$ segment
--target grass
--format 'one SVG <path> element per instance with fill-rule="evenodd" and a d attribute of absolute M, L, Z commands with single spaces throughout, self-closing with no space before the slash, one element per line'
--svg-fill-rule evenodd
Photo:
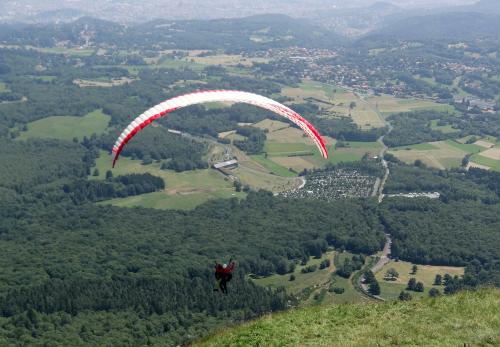
<path fill-rule="evenodd" d="M 301 296 L 300 295 L 305 290 L 310 292 L 307 298 L 304 299 L 299 305 L 304 306 L 316 305 L 320 304 L 327 305 L 349 303 L 353 303 L 367 300 L 365 297 L 355 290 L 350 280 L 334 275 L 335 267 L 333 259 L 335 252 L 331 251 L 326 253 L 319 259 L 310 257 L 306 266 L 315 265 L 319 268 L 319 264 L 325 259 L 329 259 L 331 263 L 329 268 L 321 270 L 316 270 L 315 272 L 303 274 L 301 271 L 305 266 L 297 265 L 293 273 L 296 279 L 289 282 L 290 274 L 281 275 L 275 274 L 270 276 L 254 279 L 255 283 L 261 286 L 274 288 L 283 287 L 290 293 Z M 340 294 L 331 293 L 327 291 L 330 285 L 344 289 L 344 293 Z M 319 300 L 314 296 L 322 291 L 326 294 Z M 352 254 L 345 252 L 338 257 L 350 257 Z"/>
<path fill-rule="evenodd" d="M 94 49 L 83 49 L 77 48 L 57 47 L 50 47 L 46 48 L 34 48 L 37 50 L 44 53 L 61 54 L 83 57 L 88 56 L 94 54 Z"/>
<path fill-rule="evenodd" d="M 332 273 L 335 269 L 333 262 L 334 251 L 331 251 L 324 254 L 321 259 L 317 259 L 310 257 L 307 266 L 297 265 L 293 273 L 296 278 L 293 282 L 289 280 L 291 274 L 280 275 L 276 274 L 265 277 L 254 279 L 254 282 L 259 285 L 265 287 L 271 286 L 272 288 L 285 287 L 288 293 L 299 294 L 303 289 L 317 285 L 323 284 L 331 279 Z M 317 265 L 318 269 L 314 272 L 305 274 L 300 272 L 303 268 L 312 265 Z M 324 259 L 329 259 L 331 263 L 330 267 L 319 271 L 319 265 Z"/>
<path fill-rule="evenodd" d="M 411 275 L 411 269 L 414 264 L 404 261 L 390 261 L 375 275 L 381 286 L 381 297 L 385 299 L 396 299 L 401 291 L 405 289 L 410 278 L 414 278 L 424 284 L 425 291 L 422 293 L 411 292 L 412 296 L 417 297 L 422 297 L 427 295 L 430 288 L 436 288 L 442 291 L 443 287 L 433 285 L 435 277 L 438 273 L 442 276 L 449 273 L 452 277 L 456 275 L 460 276 L 464 274 L 464 267 L 433 266 L 427 265 L 418 265 L 417 273 L 415 275 Z M 388 269 L 393 268 L 399 273 L 398 281 L 385 281 L 384 277 Z"/>
<path fill-rule="evenodd" d="M 459 149 L 470 154 L 473 154 L 478 153 L 484 150 L 484 147 L 479 146 L 474 144 L 470 144 L 460 143 L 453 140 L 447 140 L 444 142 L 449 145 Z"/>
<path fill-rule="evenodd" d="M 390 153 L 394 154 L 399 159 L 409 164 L 413 164 L 418 159 L 428 166 L 440 169 L 444 169 L 461 166 L 463 158 L 468 154 L 485 148 L 475 145 L 471 145 L 459 143 L 452 140 L 448 140 L 410 146 L 407 146 L 391 149 Z M 432 148 L 428 148 L 428 144 L 434 147 Z M 407 148 L 411 150 L 402 150 Z"/>
<path fill-rule="evenodd" d="M 295 177 L 298 175 L 295 173 L 290 171 L 286 168 L 267 158 L 266 158 L 264 154 L 259 154 L 261 155 L 251 155 L 250 157 L 255 161 L 266 168 L 267 169 L 271 172 L 277 175 L 284 177 Z"/>
<path fill-rule="evenodd" d="M 454 296 L 416 301 L 378 304 L 361 304 L 295 309 L 282 313 L 273 314 L 235 328 L 229 328 L 194 344 L 196 346 L 323 346 L 347 346 L 351 347 L 382 346 L 438 346 L 442 347 L 469 346 L 499 346 L 500 339 L 500 289 L 485 289 L 474 292 L 462 292 Z"/>
<path fill-rule="evenodd" d="M 161 163 L 155 163 L 148 165 L 141 165 L 140 161 L 130 159 L 125 157 L 121 157 L 113 171 L 114 176 L 133 173 L 150 173 L 156 176 L 163 178 L 166 183 L 166 191 L 151 193 L 135 196 L 108 200 L 100 204 L 111 204 L 116 206 L 129 207 L 134 207 L 138 206 L 143 207 L 163 209 L 191 209 L 208 200 L 218 198 L 244 197 L 246 193 L 237 193 L 235 192 L 231 181 L 225 179 L 222 174 L 212 169 L 189 171 L 179 173 L 169 170 L 160 170 Z M 106 171 L 111 170 L 111 156 L 102 150 L 100 156 L 96 161 L 96 167 L 99 171 L 100 175 L 97 177 L 91 176 L 90 179 L 104 179 Z"/>
<path fill-rule="evenodd" d="M 500 161 L 489 158 L 484 157 L 479 154 L 474 154 L 470 159 L 471 162 L 474 162 L 479 164 L 482 165 L 490 167 L 493 171 L 497 171 L 500 172 Z"/>
<path fill-rule="evenodd" d="M 458 129 L 456 129 L 451 126 L 453 125 L 448 124 L 443 126 L 439 126 L 438 124 L 439 120 L 431 120 L 431 122 L 430 126 L 432 130 L 436 130 L 441 132 L 444 133 L 455 133 L 461 131 Z"/>
<path fill-rule="evenodd" d="M 391 151 L 410 150 L 430 150 L 439 149 L 439 148 L 429 143 L 421 143 L 419 144 L 418 144 L 403 146 L 392 148 L 391 147 Z"/>
<path fill-rule="evenodd" d="M 107 115 L 103 114 L 101 110 L 96 110 L 82 117 L 62 116 L 55 116 L 41 119 L 28 124 L 28 130 L 25 132 L 21 132 L 19 139 L 24 140 L 30 138 L 53 138 L 57 139 L 70 140 L 74 138 L 82 139 L 85 136 L 90 136 L 94 133 L 101 134 L 105 132 L 109 123 L 111 117 Z"/>
<path fill-rule="evenodd" d="M 417 110 L 432 110 L 441 111 L 456 112 L 453 106 L 445 104 L 441 104 L 428 100 L 424 100 L 411 98 L 407 99 L 402 99 L 396 98 L 390 95 L 382 95 L 368 98 L 368 102 L 374 107 L 379 110 L 382 114 L 386 116 L 394 113 L 403 112 L 407 112 Z"/>

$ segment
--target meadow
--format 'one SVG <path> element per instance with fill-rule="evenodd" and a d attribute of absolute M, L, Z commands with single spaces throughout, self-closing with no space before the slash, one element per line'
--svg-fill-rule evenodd
<path fill-rule="evenodd" d="M 89 179 L 104 179 L 107 171 L 111 170 L 115 176 L 133 173 L 147 173 L 163 178 L 166 184 L 166 188 L 164 191 L 108 200 L 101 203 L 125 207 L 133 207 L 138 206 L 143 207 L 163 209 L 191 209 L 210 199 L 238 197 L 239 199 L 247 195 L 241 192 L 235 192 L 232 182 L 224 177 L 221 173 L 211 169 L 188 171 L 179 173 L 171 170 L 160 170 L 161 163 L 155 163 L 147 165 L 142 165 L 140 161 L 130 159 L 122 156 L 113 170 L 111 167 L 112 157 L 107 153 L 101 150 L 100 156 L 96 161 L 96 169 L 98 169 L 99 176 L 89 176 Z"/>
<path fill-rule="evenodd" d="M 66 140 L 71 140 L 74 138 L 81 140 L 85 136 L 89 137 L 94 133 L 99 135 L 105 133 L 111 118 L 110 116 L 103 114 L 101 110 L 96 110 L 82 117 L 64 116 L 57 116 L 44 118 L 27 124 L 28 130 L 20 133 L 19 139 L 23 140 L 31 138 L 50 138 Z"/>
<path fill-rule="evenodd" d="M 446 274 L 453 276 L 457 275 L 461 277 L 464 273 L 464 268 L 462 267 L 439 266 L 423 265 L 418 265 L 416 274 L 412 275 L 411 273 L 413 264 L 405 261 L 390 261 L 375 275 L 381 287 L 381 297 L 388 300 L 397 299 L 401 291 L 406 289 L 407 284 L 410 278 L 415 278 L 417 282 L 422 282 L 424 285 L 424 292 L 420 293 L 411 291 L 411 295 L 414 297 L 423 297 L 427 296 L 430 289 L 435 288 L 441 291 L 442 293 L 444 286 L 433 286 L 435 277 L 439 273 L 442 277 Z M 384 280 L 387 270 L 393 268 L 398 272 L 399 276 L 396 281 L 388 281 Z"/>

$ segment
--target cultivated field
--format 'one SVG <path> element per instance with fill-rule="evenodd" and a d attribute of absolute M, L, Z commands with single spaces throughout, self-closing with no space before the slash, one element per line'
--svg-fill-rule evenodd
<path fill-rule="evenodd" d="M 448 111 L 453 112 L 454 110 L 453 106 L 442 104 L 436 103 L 432 101 L 426 100 L 412 99 L 414 98 L 406 99 L 399 99 L 392 96 L 386 95 L 380 96 L 373 96 L 368 98 L 367 100 L 372 106 L 380 111 L 384 115 L 389 115 L 393 113 L 403 112 L 407 112 L 422 109 L 431 109 L 443 111 Z"/>
<path fill-rule="evenodd" d="M 111 117 L 107 115 L 103 114 L 101 110 L 96 110 L 82 117 L 62 116 L 57 116 L 45 118 L 32 122 L 28 124 L 28 130 L 25 132 L 21 132 L 19 139 L 23 140 L 30 138 L 53 138 L 67 140 L 71 140 L 76 137 L 81 140 L 85 136 L 90 136 L 94 133 L 99 134 L 105 133 Z"/>
<path fill-rule="evenodd" d="M 339 87 L 333 86 L 312 81 L 304 80 L 297 88 L 287 87 L 283 88 L 281 95 L 293 98 L 295 102 L 311 102 L 315 103 L 323 110 L 330 112 L 334 115 L 337 114 L 347 116 L 350 114 L 354 122 L 362 129 L 368 129 L 381 127 L 385 126 L 384 120 L 380 118 L 372 105 L 362 100 L 352 92 L 343 89 Z M 356 106 L 351 109 L 350 106 L 351 102 L 355 102 Z"/>
<path fill-rule="evenodd" d="M 329 153 L 329 157 L 327 160 L 323 159 L 313 142 L 299 129 L 291 127 L 286 123 L 279 121 L 266 119 L 253 125 L 262 129 L 268 129 L 266 144 L 264 150 L 267 155 L 252 156 L 252 159 L 256 160 L 271 171 L 278 175 L 290 176 L 295 174 L 289 172 L 289 168 L 296 172 L 300 172 L 304 169 L 319 168 L 324 166 L 328 163 L 335 163 L 360 160 L 366 152 L 373 156 L 378 155 L 380 148 L 380 144 L 376 142 L 356 142 L 346 143 L 347 147 L 335 149 L 336 140 L 330 137 L 324 137 Z"/>
<path fill-rule="evenodd" d="M 448 168 L 461 166 L 462 160 L 466 155 L 479 152 L 482 148 L 478 146 L 474 145 L 461 144 L 451 140 L 441 141 L 400 147 L 392 149 L 389 152 L 404 162 L 412 165 L 416 160 L 420 160 L 428 166 L 440 169 L 444 169 Z"/>

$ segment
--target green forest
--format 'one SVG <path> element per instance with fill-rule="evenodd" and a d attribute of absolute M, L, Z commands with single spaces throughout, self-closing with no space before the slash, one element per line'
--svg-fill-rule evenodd
<path fill-rule="evenodd" d="M 413 53 L 384 51 L 367 61 L 372 43 L 361 40 L 349 46 L 327 29 L 281 15 L 251 17 L 239 22 L 231 20 L 197 21 L 164 21 L 128 26 L 87 18 L 68 24 L 0 27 L 0 86 L 0 345 L 26 346 L 141 345 L 179 346 L 193 342 L 222 328 L 301 305 L 311 294 L 306 289 L 297 296 L 281 287 L 261 287 L 251 279 L 282 275 L 295 282 L 295 272 L 310 275 L 330 268 L 332 252 L 337 282 L 359 287 L 358 280 L 386 243 L 386 233 L 392 236 L 392 258 L 421 265 L 464 266 L 464 277 L 445 277 L 443 294 L 487 286 L 500 286 L 500 173 L 476 168 L 441 170 L 429 168 L 419 162 L 409 166 L 386 154 L 390 173 L 384 186 L 385 168 L 376 148 L 407 146 L 414 144 L 473 136 L 500 138 L 499 117 L 459 103 L 449 112 L 425 109 L 387 114 L 388 126 L 363 128 L 350 117 L 328 113 L 333 104 L 312 98 L 296 99 L 279 94 L 286 88 L 299 86 L 307 68 L 303 62 L 292 64 L 280 58 L 265 63 L 205 65 L 177 58 L 189 56 L 183 49 L 203 50 L 196 58 L 235 53 L 245 62 L 250 51 L 264 61 L 277 50 L 296 46 L 322 50 L 338 49 L 334 54 L 314 61 L 317 67 L 344 64 L 360 73 L 376 63 L 383 67 L 369 75 L 372 80 L 388 78 L 405 83 L 409 95 L 422 94 L 449 101 L 456 75 L 436 68 L 429 73 L 400 73 L 408 68 L 401 61 L 442 61 L 443 45 L 414 47 Z M 332 151 L 363 160 L 333 165 L 316 161 L 316 155 L 301 156 L 295 153 L 274 159 L 263 153 L 270 142 L 307 146 L 293 128 L 267 129 L 249 125 L 265 120 L 278 120 L 271 112 L 241 104 L 193 106 L 174 112 L 143 131 L 124 148 L 122 163 L 131 165 L 130 173 L 96 165 L 96 160 L 106 159 L 120 131 L 144 110 L 170 97 L 206 88 L 250 91 L 280 100 L 308 119 L 327 139 Z M 320 179 L 340 170 L 356 188 L 356 175 L 370 184 L 366 197 L 333 199 L 289 198 L 239 182 L 238 174 L 266 180 L 270 186 L 292 189 L 315 175 Z M 68 124 L 95 112 L 103 118 L 98 130 L 62 138 L 48 129 L 48 137 L 26 136 L 37 121 L 64 117 Z M 216 197 L 185 210 L 103 205 L 111 200 L 157 196 L 183 199 L 201 190 Z M 227 296 L 214 291 L 213 262 L 226 262 L 232 257 L 238 264 Z M 499 92 L 492 76 L 469 73 L 456 87 L 477 94 L 469 84 L 481 79 L 487 96 Z M 212 152 L 242 161 L 234 175 L 209 169 Z M 94 44 L 104 50 L 81 50 L 81 31 L 89 27 L 97 33 Z M 215 187 L 184 187 L 185 181 L 211 176 Z M 393 197 L 389 194 L 439 192 L 439 199 Z M 390 92 L 396 81 L 375 85 L 373 95 Z M 59 42 L 65 42 L 78 53 L 57 53 Z M 316 79 L 334 84 L 336 72 Z M 220 132 L 234 132 L 235 140 L 218 138 Z M 373 181 L 387 197 L 379 201 Z M 287 165 L 296 161 L 303 166 L 295 171 Z M 345 288 L 334 286 L 331 291 L 341 296 Z M 431 86 L 420 78 L 434 78 L 437 85 Z M 446 133 L 432 128 L 436 125 L 454 130 Z M 227 153 L 222 145 L 234 145 L 234 153 Z M 380 140 L 371 155 L 364 150 Z M 256 154 L 267 167 L 251 160 Z M 258 42 L 262 35 L 262 25 L 268 41 Z M 151 30 L 151 24 L 170 30 Z M 486 67 L 494 59 L 482 59 Z M 284 178 L 274 171 L 289 173 Z"/>

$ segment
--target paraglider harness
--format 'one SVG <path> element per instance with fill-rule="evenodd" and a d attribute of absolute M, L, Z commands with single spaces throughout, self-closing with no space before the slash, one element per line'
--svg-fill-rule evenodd
<path fill-rule="evenodd" d="M 218 291 L 219 288 L 224 294 L 228 294 L 227 288 L 227 284 L 232 278 L 232 273 L 236 264 L 230 258 L 229 265 L 224 264 L 220 264 L 215 261 L 215 277 L 216 281 L 214 291 Z"/>

